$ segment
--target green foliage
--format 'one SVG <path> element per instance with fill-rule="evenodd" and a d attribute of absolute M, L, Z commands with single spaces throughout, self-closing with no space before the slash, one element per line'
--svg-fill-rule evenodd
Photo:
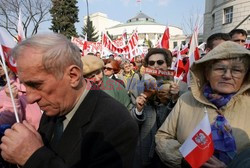
<path fill-rule="evenodd" d="M 110 34 L 109 33 L 107 30 L 107 34 L 112 41 L 115 40 L 114 36 Z"/>
<path fill-rule="evenodd" d="M 77 1 L 78 0 L 52 0 L 52 3 L 53 5 L 50 11 L 52 18 L 52 25 L 50 29 L 51 30 L 54 32 L 60 33 L 64 35 L 68 38 L 71 38 L 71 36 L 75 36 L 76 37 L 78 36 L 76 30 L 74 23 L 79 22 L 78 18 L 78 14 L 79 10 L 77 6 L 76 7 Z"/>
<path fill-rule="evenodd" d="M 83 35 L 87 34 L 87 41 L 91 41 L 96 42 L 98 40 L 98 36 L 94 26 L 93 25 L 93 24 L 89 17 L 87 17 L 87 21 L 85 25 L 82 29 L 82 33 Z"/>
<path fill-rule="evenodd" d="M 145 37 L 144 40 L 144 45 L 148 46 L 150 48 L 154 47 L 153 46 L 153 44 L 151 40 L 149 38 L 148 41 Z"/>

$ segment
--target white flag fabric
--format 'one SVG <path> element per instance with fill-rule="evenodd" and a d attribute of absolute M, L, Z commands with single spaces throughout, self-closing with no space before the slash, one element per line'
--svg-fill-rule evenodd
<path fill-rule="evenodd" d="M 24 40 L 25 39 L 25 35 L 23 30 L 22 19 L 21 10 L 19 10 L 19 14 L 18 25 L 18 42 L 20 42 Z"/>
<path fill-rule="evenodd" d="M 17 71 L 16 67 L 16 63 L 12 56 L 10 55 L 10 51 L 16 44 L 16 42 L 15 42 L 13 37 L 10 36 L 8 32 L 4 29 L 0 28 L 0 47 L 2 48 L 4 57 L 6 62 L 7 62 L 8 67 L 14 72 L 16 73 Z"/>

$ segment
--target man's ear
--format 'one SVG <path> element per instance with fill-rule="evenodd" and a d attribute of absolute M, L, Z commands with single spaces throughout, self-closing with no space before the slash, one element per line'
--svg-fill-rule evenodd
<path fill-rule="evenodd" d="M 83 78 L 81 69 L 77 66 L 75 65 L 70 65 L 67 69 L 67 73 L 70 80 L 69 81 L 71 86 L 75 88 L 76 87 L 81 83 Z"/>

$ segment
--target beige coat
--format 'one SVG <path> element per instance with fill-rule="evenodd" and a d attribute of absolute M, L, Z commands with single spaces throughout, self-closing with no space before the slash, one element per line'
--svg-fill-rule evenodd
<path fill-rule="evenodd" d="M 176 105 L 168 117 L 158 131 L 155 137 L 156 139 L 156 150 L 162 161 L 170 167 L 180 167 L 182 156 L 179 149 L 189 135 L 202 119 L 204 116 L 204 108 L 207 107 L 210 123 L 212 123 L 219 112 L 223 114 L 233 129 L 233 134 L 236 140 L 237 152 L 239 152 L 248 146 L 250 146 L 250 139 L 249 141 L 250 133 L 250 74 L 248 68 L 248 74 L 241 88 L 231 99 L 227 104 L 219 110 L 216 106 L 210 103 L 203 95 L 202 88 L 206 82 L 204 75 L 204 70 L 208 60 L 223 59 L 245 56 L 249 57 L 250 62 L 250 52 L 244 49 L 232 42 L 224 42 L 194 64 L 191 68 L 192 79 L 190 84 L 191 90 L 180 97 Z"/>

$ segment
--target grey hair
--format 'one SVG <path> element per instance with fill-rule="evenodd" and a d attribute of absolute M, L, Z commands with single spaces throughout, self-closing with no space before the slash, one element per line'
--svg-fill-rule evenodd
<path fill-rule="evenodd" d="M 14 48 L 12 50 L 12 56 L 16 59 L 21 55 L 22 51 L 26 48 L 34 48 L 36 49 L 43 54 L 42 57 L 42 65 L 45 71 L 49 73 L 54 75 L 57 78 L 62 78 L 64 71 L 67 67 L 71 65 L 75 65 L 79 67 L 82 72 L 82 70 L 83 64 L 82 64 L 80 51 L 78 47 L 71 42 L 64 36 L 60 34 L 52 33 L 48 33 L 50 34 L 41 34 L 32 36 L 32 37 L 25 40 L 20 43 Z"/>

